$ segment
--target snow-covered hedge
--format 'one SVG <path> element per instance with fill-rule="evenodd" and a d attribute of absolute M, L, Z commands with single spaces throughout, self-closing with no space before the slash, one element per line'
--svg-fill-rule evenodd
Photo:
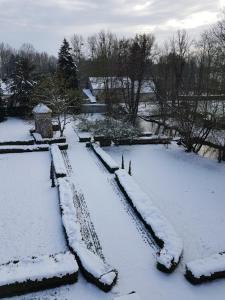
<path fill-rule="evenodd" d="M 117 169 L 118 171 L 119 167 L 117 163 L 113 160 L 109 154 L 104 151 L 101 147 L 96 144 L 92 143 L 91 146 L 96 155 L 97 155 L 102 162 L 108 170 L 109 172 L 114 173 Z"/>
<path fill-rule="evenodd" d="M 170 138 L 166 136 L 161 136 L 154 135 L 150 136 L 142 136 L 137 138 L 127 139 L 121 139 L 114 142 L 118 145 L 128 145 L 135 144 L 133 145 L 140 144 L 138 145 L 147 144 L 168 144 L 171 142 L 171 138 Z"/>
<path fill-rule="evenodd" d="M 68 148 L 68 144 L 66 143 L 60 143 L 58 144 L 57 144 L 60 150 L 67 150 Z"/>
<path fill-rule="evenodd" d="M 56 178 L 63 177 L 64 177 L 68 174 L 67 173 L 64 161 L 60 150 L 58 145 L 54 144 L 50 147 L 52 159 L 54 165 L 55 175 L 56 173 Z"/>
<path fill-rule="evenodd" d="M 91 135 L 89 133 L 85 132 L 81 132 L 77 133 L 79 138 L 79 142 L 82 142 L 80 143 L 85 142 L 90 142 L 91 140 Z"/>
<path fill-rule="evenodd" d="M 182 254 L 183 246 L 182 242 L 175 231 L 172 226 L 144 192 L 140 188 L 128 173 L 124 170 L 121 169 L 115 172 L 117 182 L 122 191 L 126 197 L 135 209 L 139 216 L 153 236 L 155 240 L 161 249 L 157 258 L 157 268 L 164 272 L 172 272 L 178 264 Z"/>
<path fill-rule="evenodd" d="M 49 149 L 49 145 L 44 144 L 42 145 L 37 145 L 23 146 L 17 145 L 19 146 L 0 146 L 0 154 L 15 153 L 31 152 L 42 151 L 48 151 Z"/>
<path fill-rule="evenodd" d="M 21 141 L 23 140 L 13 141 L 0 141 L 0 146 L 11 145 L 34 145 L 34 141 L 33 139 L 31 140 L 25 140 Z"/>
<path fill-rule="evenodd" d="M 65 230 L 67 241 L 70 248 L 76 256 L 81 269 L 83 273 L 87 280 L 95 284 L 100 288 L 106 292 L 110 290 L 115 283 L 117 278 L 117 272 L 109 265 L 98 256 L 89 250 L 87 249 L 86 245 L 82 239 L 79 221 L 77 217 L 77 213 L 73 201 L 73 195 L 71 187 L 69 180 L 65 176 L 65 178 L 58 178 L 59 188 L 59 192 L 60 206 L 61 208 L 63 225 Z"/>
<path fill-rule="evenodd" d="M 69 252 L 47 256 L 33 257 L 24 258 L 20 260 L 16 261 L 12 261 L 5 264 L 0 265 L 0 298 L 9 297 L 23 294 L 45 289 L 56 287 L 61 285 L 73 283 L 77 281 L 78 271 L 78 266 L 76 261 L 74 255 Z"/>
<path fill-rule="evenodd" d="M 186 264 L 186 271 L 185 276 L 189 282 L 194 283 L 192 284 L 197 284 L 213 280 L 219 278 L 225 278 L 225 254 L 224 252 L 222 253 L 218 253 L 206 258 L 200 259 L 193 261 L 190 262 Z"/>
<path fill-rule="evenodd" d="M 32 134 L 36 143 L 39 144 L 47 144 L 62 143 L 66 143 L 66 138 L 64 137 L 60 137 L 46 138 L 42 138 L 41 134 L 35 132 L 33 133 Z"/>

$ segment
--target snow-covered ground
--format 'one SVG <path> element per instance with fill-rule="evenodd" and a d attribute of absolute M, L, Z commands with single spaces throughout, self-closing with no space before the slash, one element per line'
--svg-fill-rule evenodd
<path fill-rule="evenodd" d="M 122 153 L 124 154 L 126 169 L 131 159 L 133 177 L 143 190 L 147 193 L 154 203 L 164 214 L 184 241 L 184 256 L 179 267 L 174 273 L 169 275 L 159 272 L 156 268 L 156 246 L 142 224 L 137 218 L 118 188 L 113 175 L 108 172 L 90 148 L 86 148 L 85 144 L 79 143 L 71 123 L 65 132 L 69 146 L 68 152 L 69 166 L 72 170 L 70 179 L 83 194 L 92 220 L 102 246 L 102 250 L 107 262 L 118 270 L 119 275 L 117 284 L 110 293 L 106 294 L 93 285 L 89 283 L 80 274 L 78 282 L 73 285 L 13 298 L 19 300 L 75 300 L 111 300 L 120 295 L 124 295 L 134 290 L 138 292 L 141 300 L 153 299 L 158 300 L 179 299 L 190 300 L 223 300 L 225 293 L 224 279 L 200 286 L 193 286 L 184 279 L 184 264 L 191 260 L 207 256 L 225 249 L 225 239 L 224 235 L 225 221 L 224 211 L 225 207 L 224 197 L 225 193 L 224 176 L 225 166 L 199 156 L 185 153 L 182 149 L 173 144 L 167 149 L 161 145 L 145 145 L 110 147 L 104 148 L 120 166 Z M 50 153 L 26 153 L 20 154 L 0 155 L 0 189 L 2 194 L 0 198 L 0 228 L 2 239 L 0 251 L 0 259 L 6 261 L 17 255 L 28 256 L 61 251 L 66 248 L 59 211 L 56 190 L 50 187 L 49 173 Z M 6 122 L 0 124 L 0 133 L 7 129 L 6 137 L 12 136 L 15 128 L 8 126 Z"/>
<path fill-rule="evenodd" d="M 51 188 L 51 182 L 49 178 L 50 160 L 50 154 L 47 152 L 40 153 L 6 154 L 0 156 L 0 189 L 1 193 L 0 198 L 0 234 L 1 238 L 0 257 L 0 263 L 4 263 L 15 258 L 19 258 L 29 256 L 47 255 L 66 250 L 66 244 L 64 238 L 58 201 L 57 190 Z"/>
<path fill-rule="evenodd" d="M 0 123 L 0 142 L 7 141 L 13 141 L 24 140 L 22 141 L 28 140 L 33 138 L 30 135 L 29 131 L 33 126 L 33 121 L 23 120 L 19 118 L 14 118 L 10 117 L 5 121 Z"/>
<path fill-rule="evenodd" d="M 225 191 L 224 178 L 225 172 L 225 168 L 224 164 L 219 164 L 215 161 L 200 157 L 194 154 L 186 154 L 182 148 L 173 144 L 168 149 L 160 145 L 144 145 L 132 146 L 106 147 L 104 150 L 110 154 L 118 163 L 121 163 L 121 157 L 123 153 L 127 169 L 128 167 L 128 162 L 132 160 L 132 170 L 133 176 L 142 188 L 163 212 L 174 226 L 179 234 L 184 239 L 184 261 L 205 257 L 218 252 L 225 250 L 225 239 L 224 235 L 225 223 L 225 203 L 224 199 Z"/>

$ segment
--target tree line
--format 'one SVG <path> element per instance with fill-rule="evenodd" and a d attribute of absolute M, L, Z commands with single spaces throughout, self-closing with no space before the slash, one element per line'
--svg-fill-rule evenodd
<path fill-rule="evenodd" d="M 225 14 L 218 23 L 203 32 L 198 40 L 194 40 L 184 31 L 179 31 L 170 39 L 163 44 L 159 46 L 153 34 L 138 34 L 130 38 L 126 37 L 121 38 L 110 32 L 102 31 L 85 39 L 80 35 L 76 34 L 68 41 L 64 39 L 57 58 L 50 56 L 45 53 L 38 53 L 30 44 L 25 44 L 18 51 L 4 44 L 0 44 L 0 77 L 8 84 L 12 97 L 11 106 L 22 103 L 29 109 L 31 102 L 41 100 L 50 102 L 54 99 L 66 99 L 67 103 L 66 107 L 78 107 L 81 102 L 81 95 L 78 91 L 86 86 L 88 77 L 93 76 L 104 78 L 104 95 L 109 113 L 118 116 L 120 112 L 133 126 L 139 116 L 138 110 L 141 99 L 141 90 L 146 81 L 150 83 L 155 95 L 155 100 L 149 115 L 141 116 L 146 120 L 158 122 L 178 131 L 182 138 L 182 142 L 188 151 L 198 152 L 206 140 L 213 135 L 213 140 L 220 140 L 214 133 L 220 131 L 224 126 L 225 109 L 223 100 L 225 96 Z M 125 103 L 121 108 L 120 103 Z M 76 99 L 75 103 L 70 99 Z M 220 143 L 224 147 L 224 141 Z"/>

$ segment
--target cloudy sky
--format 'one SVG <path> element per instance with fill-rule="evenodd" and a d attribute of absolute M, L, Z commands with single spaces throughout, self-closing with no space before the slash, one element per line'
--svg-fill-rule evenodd
<path fill-rule="evenodd" d="M 217 21 L 219 17 L 221 9 L 225 4 L 225 0 L 35 0 L 0 0 L 0 42 L 4 41 L 17 48 L 24 42 L 32 43 L 36 49 L 48 52 L 55 55 L 64 36 L 68 38 L 74 33 L 81 34 L 87 36 L 103 29 L 112 31 L 121 35 L 131 35 L 138 32 L 151 32 L 155 34 L 156 38 L 159 42 L 169 37 L 178 29 L 184 28 L 188 30 L 191 35 L 197 36 L 203 29 Z"/>

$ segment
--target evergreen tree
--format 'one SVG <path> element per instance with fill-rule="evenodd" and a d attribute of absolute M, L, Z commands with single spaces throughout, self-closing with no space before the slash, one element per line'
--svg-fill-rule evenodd
<path fill-rule="evenodd" d="M 3 96 L 3 91 L 1 87 L 1 81 L 0 84 L 0 122 L 2 122 L 5 118 L 5 110 L 4 108 L 2 96 Z"/>
<path fill-rule="evenodd" d="M 34 76 L 35 66 L 32 62 L 28 57 L 25 57 L 17 56 L 15 65 L 15 69 L 13 73 L 11 75 L 9 79 L 9 85 L 10 91 L 12 94 L 11 105 L 12 107 L 17 106 L 29 107 L 31 96 L 32 91 L 35 85 Z"/>
<path fill-rule="evenodd" d="M 64 39 L 58 55 L 58 74 L 61 79 L 67 83 L 67 87 L 73 89 L 78 89 L 77 69 L 76 63 L 74 62 L 73 57 L 71 53 L 72 48 L 70 46 L 67 40 L 65 39 Z"/>

